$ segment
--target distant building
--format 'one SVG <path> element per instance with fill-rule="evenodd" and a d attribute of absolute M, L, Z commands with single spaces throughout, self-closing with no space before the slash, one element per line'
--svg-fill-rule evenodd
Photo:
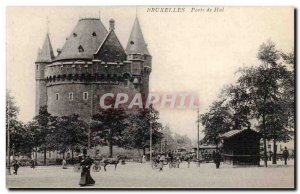
<path fill-rule="evenodd" d="M 109 31 L 105 28 L 100 19 L 96 18 L 85 18 L 79 20 L 77 24 L 67 39 L 62 49 L 57 50 L 58 54 L 54 55 L 49 35 L 47 33 L 42 49 L 39 50 L 37 59 L 35 63 L 36 95 L 36 104 L 35 111 L 37 115 L 40 107 L 47 105 L 49 113 L 56 116 L 61 116 L 73 114 L 78 114 L 83 120 L 88 121 L 99 109 L 99 100 L 102 95 L 106 93 L 126 93 L 130 96 L 140 92 L 145 99 L 148 95 L 149 89 L 149 77 L 152 67 L 151 63 L 152 59 L 144 39 L 138 18 L 135 19 L 126 49 L 123 48 L 115 32 L 115 22 L 113 19 L 109 20 Z"/>

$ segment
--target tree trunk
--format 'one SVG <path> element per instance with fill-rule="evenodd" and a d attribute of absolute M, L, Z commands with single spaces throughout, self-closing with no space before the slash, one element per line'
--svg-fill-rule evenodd
<path fill-rule="evenodd" d="M 146 147 L 143 147 L 143 155 L 146 155 Z"/>
<path fill-rule="evenodd" d="M 267 166 L 267 147 L 266 138 L 266 134 L 265 119 L 265 115 L 263 112 L 263 119 L 262 117 L 263 121 L 263 136 L 264 150 L 264 162 L 266 168 Z"/>
<path fill-rule="evenodd" d="M 113 157 L 113 150 L 112 135 L 112 131 L 113 130 L 109 129 L 109 143 L 108 141 L 109 147 L 109 153 L 110 157 Z"/>
<path fill-rule="evenodd" d="M 63 159 L 65 159 L 65 151 L 63 151 Z"/>
<path fill-rule="evenodd" d="M 47 159 L 46 153 L 47 151 L 45 146 L 44 151 L 44 164 L 46 167 L 46 157 Z"/>
<path fill-rule="evenodd" d="M 71 152 L 72 159 L 74 159 L 74 151 L 72 147 Z"/>
<path fill-rule="evenodd" d="M 113 152 L 112 149 L 113 149 L 112 147 L 112 143 L 111 139 L 108 143 L 109 149 L 109 157 L 112 157 Z"/>
<path fill-rule="evenodd" d="M 277 164 L 277 148 L 276 141 L 274 138 L 273 143 L 273 153 L 272 164 Z"/>

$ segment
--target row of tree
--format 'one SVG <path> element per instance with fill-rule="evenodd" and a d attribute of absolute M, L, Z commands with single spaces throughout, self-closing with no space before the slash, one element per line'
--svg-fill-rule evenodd
<path fill-rule="evenodd" d="M 85 122 L 77 115 L 62 116 L 60 117 L 51 115 L 47 110 L 47 106 L 41 107 L 38 115 L 33 118 L 33 120 L 25 124 L 17 119 L 19 109 L 16 105 L 12 96 L 7 92 L 7 113 L 6 129 L 9 130 L 10 137 L 9 141 L 12 152 L 16 154 L 26 154 L 31 155 L 32 152 L 44 152 L 44 163 L 46 163 L 46 155 L 47 151 L 58 151 L 64 155 L 66 151 L 71 151 L 73 159 L 73 151 L 79 152 L 82 148 L 90 146 L 105 145 L 109 146 L 109 152 L 112 157 L 113 153 L 113 145 L 131 149 L 143 149 L 145 155 L 145 149 L 149 147 L 150 141 L 150 124 L 152 129 L 152 141 L 153 145 L 159 143 L 163 137 L 162 130 L 162 125 L 158 122 L 159 116 L 158 111 L 153 108 L 144 109 L 140 109 L 135 112 L 128 112 L 121 108 L 112 108 L 100 110 L 97 114 L 93 115 L 89 123 Z"/>
<path fill-rule="evenodd" d="M 268 41 L 261 45 L 257 54 L 260 64 L 242 68 L 238 72 L 239 78 L 235 84 L 226 86 L 221 92 L 219 100 L 213 102 L 208 111 L 200 116 L 200 120 L 204 128 L 205 137 L 202 141 L 216 144 L 219 135 L 231 130 L 242 129 L 250 126 L 260 131 L 263 137 L 265 166 L 267 166 L 267 149 L 266 141 L 273 141 L 274 146 L 273 155 L 273 163 L 276 163 L 276 143 L 280 141 L 287 142 L 293 137 L 294 131 L 294 125 L 295 105 L 294 98 L 295 94 L 294 71 L 294 53 L 284 53 L 276 48 L 275 43 Z"/>

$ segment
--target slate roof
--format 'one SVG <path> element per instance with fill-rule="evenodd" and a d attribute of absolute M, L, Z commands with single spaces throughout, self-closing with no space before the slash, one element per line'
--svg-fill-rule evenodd
<path fill-rule="evenodd" d="M 49 34 L 47 33 L 46 37 L 43 44 L 42 49 L 39 49 L 38 56 L 36 62 L 50 62 L 54 59 L 54 55 L 52 46 L 50 40 Z"/>
<path fill-rule="evenodd" d="M 95 58 L 100 59 L 103 61 L 108 62 L 118 62 L 125 61 L 126 59 L 126 53 L 120 42 L 115 33 L 114 30 L 110 30 L 106 37 L 105 38 L 102 43 L 97 50 L 95 54 Z"/>
<path fill-rule="evenodd" d="M 251 129 L 245 129 L 241 130 L 232 130 L 225 133 L 219 136 L 221 138 L 225 138 L 223 139 L 230 138 L 241 133 L 245 131 L 250 130 L 253 132 L 258 133 L 258 132 Z"/>
<path fill-rule="evenodd" d="M 56 60 L 73 59 L 93 59 L 93 55 L 101 44 L 107 35 L 108 33 L 107 29 L 104 26 L 99 18 L 83 18 L 85 19 L 80 19 L 75 27 L 72 32 L 67 39 L 62 49 L 60 54 L 54 59 Z M 83 52 L 79 52 L 79 49 L 80 45 L 83 49 Z"/>
<path fill-rule="evenodd" d="M 148 49 L 147 50 L 147 45 L 145 42 L 140 25 L 137 17 L 136 17 L 130 36 L 130 37 L 127 44 L 126 51 L 127 54 L 134 54 L 138 53 L 146 55 L 150 55 Z"/>

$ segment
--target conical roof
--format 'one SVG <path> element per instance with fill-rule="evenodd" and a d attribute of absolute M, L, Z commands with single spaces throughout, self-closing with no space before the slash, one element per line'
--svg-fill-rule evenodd
<path fill-rule="evenodd" d="M 60 54 L 57 56 L 55 60 L 74 59 L 93 59 L 93 55 L 97 50 L 99 46 L 102 43 L 108 32 L 102 23 L 100 19 L 96 18 L 83 18 L 85 19 L 80 19 L 70 35 L 67 39 L 62 49 Z"/>
<path fill-rule="evenodd" d="M 137 16 L 136 18 L 131 32 L 130 37 L 127 44 L 126 50 L 127 54 L 137 54 L 137 53 L 141 54 L 150 55 L 148 49 L 147 50 L 147 45 L 145 42 L 140 25 Z"/>
<path fill-rule="evenodd" d="M 43 44 L 42 49 L 39 49 L 38 56 L 36 62 L 50 62 L 54 59 L 54 55 L 52 46 L 50 40 L 48 32 L 47 34 Z"/>

